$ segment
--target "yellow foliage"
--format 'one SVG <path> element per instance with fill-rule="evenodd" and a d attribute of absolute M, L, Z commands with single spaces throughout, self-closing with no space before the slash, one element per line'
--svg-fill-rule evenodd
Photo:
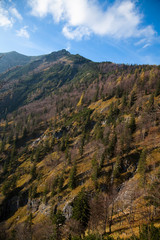
<path fill-rule="evenodd" d="M 82 104 L 82 103 L 84 96 L 84 92 L 83 92 L 77 105 L 77 107 L 81 106 Z"/>
<path fill-rule="evenodd" d="M 121 82 L 122 78 L 121 75 L 119 78 L 118 76 L 117 83 L 119 84 Z"/>
<path fill-rule="evenodd" d="M 17 187 L 21 187 L 22 186 L 26 183 L 30 181 L 31 177 L 31 175 L 29 174 L 25 174 L 22 176 L 21 177 L 17 182 Z"/>

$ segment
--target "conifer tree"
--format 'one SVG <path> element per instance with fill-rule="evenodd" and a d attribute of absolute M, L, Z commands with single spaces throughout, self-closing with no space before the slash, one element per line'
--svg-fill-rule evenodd
<path fill-rule="evenodd" d="M 63 173 L 62 173 L 58 181 L 58 192 L 60 193 L 61 192 L 63 188 L 64 180 Z"/>
<path fill-rule="evenodd" d="M 32 178 L 33 179 L 35 179 L 37 175 L 36 172 L 36 167 L 35 163 L 34 163 L 31 169 L 31 173 L 30 171 Z"/>
<path fill-rule="evenodd" d="M 114 178 L 118 178 L 120 174 L 121 162 L 120 157 L 117 157 L 116 162 L 114 166 L 113 172 L 113 176 Z"/>
<path fill-rule="evenodd" d="M 144 186 L 144 185 L 146 182 L 146 168 L 147 170 L 146 158 L 147 154 L 146 149 L 143 149 L 143 151 L 141 153 L 138 165 L 138 172 L 140 175 L 140 185 Z"/>
<path fill-rule="evenodd" d="M 76 171 L 77 171 L 76 167 L 76 163 L 73 164 L 75 165 L 71 168 L 70 172 L 69 181 L 69 186 L 72 190 L 73 189 L 76 187 Z"/>
<path fill-rule="evenodd" d="M 83 135 L 80 142 L 79 151 L 81 158 L 83 156 L 84 148 L 85 136 Z"/>
<path fill-rule="evenodd" d="M 131 133 L 134 133 L 136 129 L 136 125 L 135 118 L 132 114 L 129 124 L 129 127 L 131 131 Z"/>
<path fill-rule="evenodd" d="M 84 188 L 79 192 L 79 193 L 73 204 L 73 218 L 79 221 L 80 221 L 80 222 L 85 229 L 87 226 L 90 214 L 90 211 L 88 198 L 87 194 Z"/>

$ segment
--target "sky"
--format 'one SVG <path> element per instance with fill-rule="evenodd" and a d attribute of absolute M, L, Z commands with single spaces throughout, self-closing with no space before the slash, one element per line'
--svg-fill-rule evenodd
<path fill-rule="evenodd" d="M 0 52 L 16 51 L 23 54 L 31 56 L 46 54 L 63 49 L 67 50 L 73 54 L 79 54 L 87 58 L 97 62 L 106 61 L 111 61 L 115 63 L 138 64 L 153 64 L 160 65 L 160 0 L 0 0 Z"/>

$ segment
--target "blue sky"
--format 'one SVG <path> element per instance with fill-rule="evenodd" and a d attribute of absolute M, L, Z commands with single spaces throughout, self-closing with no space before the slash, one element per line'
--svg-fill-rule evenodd
<path fill-rule="evenodd" d="M 78 53 L 81 55 L 94 61 L 111 61 L 116 63 L 141 64 L 160 64 L 160 0 L 0 0 L 0 52 L 16 51 L 28 55 L 38 55 L 45 54 L 62 49 L 66 49 L 74 54 Z"/>

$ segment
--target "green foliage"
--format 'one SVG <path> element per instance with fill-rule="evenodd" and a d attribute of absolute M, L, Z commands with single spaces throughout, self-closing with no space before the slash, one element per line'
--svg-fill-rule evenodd
<path fill-rule="evenodd" d="M 136 95 L 136 93 L 137 92 L 133 91 L 130 96 L 129 103 L 129 108 L 131 108 L 134 104 L 137 98 Z"/>
<path fill-rule="evenodd" d="M 52 185 L 51 196 L 54 197 L 52 196 L 56 195 L 57 191 L 56 192 L 59 181 L 59 177 L 57 176 L 56 176 L 53 181 Z"/>
<path fill-rule="evenodd" d="M 131 128 L 130 129 L 127 123 L 124 127 L 124 129 L 120 134 L 120 149 L 122 153 L 127 152 L 127 154 L 130 150 L 131 148 L 132 138 L 131 129 L 133 126 L 132 132 L 134 128 L 134 126 L 133 124 Z"/>
<path fill-rule="evenodd" d="M 16 186 L 17 177 L 18 176 L 14 175 L 12 177 L 4 182 L 2 188 L 2 192 L 4 196 L 5 194 L 5 196 L 9 194 Z"/>
<path fill-rule="evenodd" d="M 87 193 L 86 194 L 84 187 L 79 193 L 73 203 L 73 215 L 72 217 L 77 220 L 82 224 L 82 226 L 86 228 L 87 226 L 90 214 L 90 210 L 89 205 Z"/>
<path fill-rule="evenodd" d="M 100 161 L 100 167 L 99 165 L 100 169 L 102 169 L 104 164 L 105 158 L 105 150 L 102 154 Z"/>
<path fill-rule="evenodd" d="M 96 153 L 93 157 L 92 162 L 92 173 L 91 178 L 94 184 L 96 190 L 98 187 L 98 179 L 100 171 L 100 168 L 98 162 L 96 158 Z"/>
<path fill-rule="evenodd" d="M 29 198 L 31 199 L 36 198 L 37 194 L 37 186 L 35 183 L 34 185 L 32 184 L 29 190 Z"/>
<path fill-rule="evenodd" d="M 83 156 L 84 148 L 85 139 L 85 135 L 83 134 L 80 140 L 79 152 L 81 157 Z"/>
<path fill-rule="evenodd" d="M 35 157 L 35 161 L 38 162 L 39 162 L 40 156 L 40 148 L 38 147 L 36 148 Z"/>
<path fill-rule="evenodd" d="M 62 173 L 58 180 L 58 191 L 59 193 L 62 192 L 63 189 L 64 179 L 63 173 Z"/>
<path fill-rule="evenodd" d="M 160 238 L 160 229 L 156 228 L 153 224 L 149 225 L 142 225 L 144 226 L 140 227 L 139 234 L 139 239 L 142 240 L 159 240 Z"/>
<path fill-rule="evenodd" d="M 135 118 L 132 114 L 130 121 L 129 120 L 129 125 L 128 126 L 131 131 L 131 133 L 134 133 L 136 129 L 136 125 Z"/>
<path fill-rule="evenodd" d="M 159 79 L 156 86 L 155 95 L 156 97 L 160 95 L 160 81 Z"/>
<path fill-rule="evenodd" d="M 68 147 L 66 147 L 65 153 L 65 157 L 68 165 L 72 164 L 71 163 L 71 154 L 68 149 Z"/>
<path fill-rule="evenodd" d="M 53 224 L 53 226 L 54 232 L 51 239 L 58 240 L 62 239 L 61 236 L 61 232 L 60 230 L 63 225 L 65 222 L 65 217 L 60 209 L 59 211 L 58 209 L 57 213 L 54 214 L 52 211 L 50 216 Z"/>
<path fill-rule="evenodd" d="M 127 105 L 127 95 L 125 94 L 123 94 L 122 99 L 122 108 L 125 108 Z"/>
<path fill-rule="evenodd" d="M 115 178 L 119 178 L 120 174 L 121 165 L 121 161 L 120 157 L 117 157 L 116 162 L 114 166 L 113 173 L 113 177 Z"/>
<path fill-rule="evenodd" d="M 34 163 L 31 169 L 30 173 L 32 177 L 33 180 L 36 179 L 37 174 L 36 171 L 36 164 Z"/>
<path fill-rule="evenodd" d="M 110 123 L 114 123 L 114 122 L 117 118 L 119 114 L 120 110 L 119 112 L 118 104 L 117 103 L 113 104 L 113 101 L 110 106 L 107 118 L 107 122 Z"/>
<path fill-rule="evenodd" d="M 147 109 L 149 112 L 153 110 L 154 110 L 154 94 L 152 93 L 149 99 L 149 103 L 148 104 Z"/>
<path fill-rule="evenodd" d="M 140 183 L 143 187 L 146 181 L 146 171 L 147 167 L 146 160 L 147 153 L 146 149 L 143 149 L 141 153 L 138 165 L 138 172 L 140 175 Z"/>
<path fill-rule="evenodd" d="M 69 178 L 69 186 L 72 190 L 73 189 L 76 187 L 76 174 L 77 170 L 76 163 L 73 164 L 75 165 L 71 168 Z"/>
<path fill-rule="evenodd" d="M 116 133 L 114 133 L 108 145 L 107 152 L 107 154 L 109 157 L 113 157 L 115 148 L 116 146 L 117 141 L 117 137 Z"/>
<path fill-rule="evenodd" d="M 95 127 L 94 132 L 96 140 L 100 140 L 98 139 L 103 140 L 103 129 L 100 122 L 98 122 Z"/>
<path fill-rule="evenodd" d="M 53 224 L 56 224 L 54 225 L 58 226 L 62 224 L 63 225 L 65 221 L 65 217 L 62 212 L 61 210 L 58 210 L 56 214 L 52 214 L 51 217 Z"/>
<path fill-rule="evenodd" d="M 160 167 L 158 173 L 151 177 L 154 177 L 152 181 L 147 187 L 147 193 L 145 197 L 145 200 L 147 200 L 148 205 L 151 205 L 155 207 L 156 208 L 160 206 Z"/>

